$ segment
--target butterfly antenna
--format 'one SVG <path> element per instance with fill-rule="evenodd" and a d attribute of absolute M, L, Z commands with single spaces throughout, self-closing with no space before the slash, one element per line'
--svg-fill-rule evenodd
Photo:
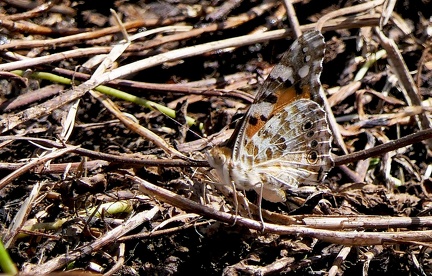
<path fill-rule="evenodd" d="M 159 112 L 162 114 L 166 116 L 166 118 L 170 119 L 171 120 L 176 124 L 179 126 L 182 126 L 182 124 L 177 120 L 176 119 L 169 116 L 162 112 Z M 203 137 L 198 133 L 190 129 L 190 126 L 187 131 L 191 133 L 196 136 L 196 137 L 200 139 L 205 138 Z M 201 124 L 203 123 L 199 123 L 199 125 Z"/>

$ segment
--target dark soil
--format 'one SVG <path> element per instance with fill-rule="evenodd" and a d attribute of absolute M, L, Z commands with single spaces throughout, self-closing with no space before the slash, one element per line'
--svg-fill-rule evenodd
<path fill-rule="evenodd" d="M 235 128 L 249 106 L 256 90 L 295 39 L 283 5 L 276 0 L 265 5 L 260 1 L 164 1 L 59 1 L 40 12 L 41 1 L 1 1 L 0 6 L 0 110 L 1 114 L 0 181 L 0 235 L 19 271 L 34 274 L 66 271 L 122 275 L 264 275 L 271 274 L 306 275 L 428 275 L 432 273 L 430 220 L 431 204 L 431 149 L 427 142 L 411 142 L 408 146 L 380 152 L 371 158 L 358 157 L 346 164 L 335 157 L 336 165 L 312 194 L 288 190 L 287 203 L 263 203 L 263 209 L 286 216 L 276 221 L 266 216 L 265 222 L 333 231 L 334 240 L 313 234 L 259 231 L 240 220 L 235 224 L 207 215 L 191 205 L 187 207 L 143 191 L 133 177 L 137 177 L 182 197 L 235 216 L 236 210 L 232 195 L 223 195 L 218 186 L 210 183 L 205 153 L 209 146 L 223 142 L 229 135 L 213 141 L 203 138 Z M 365 58 L 374 57 L 384 46 L 377 33 L 381 12 L 386 9 L 381 5 L 348 15 L 323 29 L 327 49 L 321 79 L 348 154 L 358 152 L 428 129 L 432 80 L 432 1 L 397 1 L 388 23 L 382 27 L 382 33 L 394 41 L 413 80 L 411 85 L 422 105 L 412 100 L 389 53 L 372 64 L 353 91 L 344 91 L 356 83 L 354 78 L 365 63 Z M 80 97 L 72 133 L 67 139 L 61 135 L 66 117 L 71 107 L 70 103 L 62 103 L 60 107 L 32 116 L 34 108 L 67 93 L 71 86 L 36 77 L 33 72 L 47 72 L 79 81 L 86 81 L 78 73 L 93 74 L 99 63 L 90 61 L 95 55 L 106 54 L 124 38 L 118 30 L 102 35 L 95 33 L 118 25 L 109 9 L 115 10 L 130 35 L 164 26 L 193 26 L 194 30 L 175 32 L 153 34 L 133 42 L 107 71 L 156 55 L 195 45 L 227 39 L 265 30 L 289 30 L 287 37 L 204 53 L 151 66 L 106 85 L 171 108 L 177 113 L 175 119 L 144 106 L 109 96 L 121 112 L 130 114 L 140 124 L 188 157 L 182 160 L 120 121 L 105 103 L 88 92 Z M 364 1 L 293 1 L 297 18 L 304 31 L 324 15 L 349 7 L 354 8 Z M 93 243 L 132 217 L 155 207 L 159 208 L 156 214 L 130 231 L 113 237 L 102 246 L 96 247 Z M 47 141 L 80 148 L 121 157 L 121 161 L 74 150 L 31 166 L 31 162 L 53 152 L 55 146 Z M 340 218 L 363 222 L 356 227 L 307 223 L 309 218 Z M 64 58 L 6 69 L 2 67 L 25 58 L 51 56 L 63 52 Z M 128 207 L 112 214 L 106 210 L 98 214 L 94 208 L 119 201 Z M 98 53 L 67 56 L 66 51 L 99 47 Z M 386 236 L 379 242 L 360 237 L 361 233 L 381 233 Z M 340 144 L 334 141 L 332 151 L 337 157 L 346 155 Z M 246 192 L 249 202 L 257 203 L 257 193 Z M 389 227 L 374 224 L 379 218 L 388 219 Z M 154 160 L 152 165 L 135 164 L 132 160 Z M 413 234 L 408 238 L 393 237 L 393 233 Z M 197 121 L 193 126 L 187 124 L 185 114 Z M 347 234 L 359 233 L 357 238 L 340 239 Z M 20 115 L 16 126 L 10 127 L 14 115 Z M 61 265 L 49 264 L 60 257 L 64 261 Z M 239 215 L 248 218 L 248 212 L 240 208 Z M 87 38 L 77 38 L 74 34 L 87 34 Z M 29 137 L 46 139 L 31 142 Z M 399 219 L 410 219 L 408 223 L 399 223 Z M 83 250 L 90 244 L 94 250 Z M 30 44 L 40 40 L 46 44 Z M 426 132 L 423 140 L 432 137 Z M 133 86 L 126 79 L 136 81 Z"/>

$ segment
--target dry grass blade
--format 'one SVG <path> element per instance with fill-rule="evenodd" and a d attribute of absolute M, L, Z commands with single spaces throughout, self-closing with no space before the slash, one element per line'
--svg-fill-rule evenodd
<path fill-rule="evenodd" d="M 114 103 L 105 96 L 95 91 L 91 91 L 91 94 L 96 98 L 103 103 L 106 108 L 112 113 L 127 127 L 137 133 L 141 136 L 151 141 L 166 152 L 169 156 L 189 160 L 189 158 L 175 149 L 171 146 L 164 140 L 158 136 L 153 132 L 145 128 L 130 118 L 124 115 L 117 107 Z"/>
<path fill-rule="evenodd" d="M 78 147 L 74 147 L 66 144 L 66 147 L 72 148 L 69 150 L 80 155 L 98 159 L 97 158 L 115 163 L 128 164 L 131 166 L 199 166 L 208 166 L 207 161 L 197 160 L 193 160 L 189 159 L 188 161 L 174 159 L 170 160 L 164 159 L 155 159 L 150 156 L 142 156 L 142 158 L 132 157 L 133 156 L 116 155 L 99 152 L 85 149 Z M 0 141 L 21 140 L 25 140 L 32 141 L 43 146 L 59 148 L 60 149 L 65 148 L 64 144 L 45 139 L 37 138 L 26 137 L 4 136 L 0 136 Z M 8 169 L 12 169 L 18 166 L 12 164 Z M 103 161 L 101 164 L 102 165 L 106 164 Z"/>
<path fill-rule="evenodd" d="M 12 129 L 19 125 L 32 119 L 35 119 L 45 115 L 50 114 L 54 110 L 59 108 L 68 103 L 81 97 L 88 91 L 98 85 L 97 83 L 89 84 L 91 83 L 84 83 L 80 85 L 71 89 L 66 90 L 60 95 L 37 106 L 29 108 L 25 110 L 12 115 L 7 115 L 0 123 L 0 133 L 3 133 Z"/>
<path fill-rule="evenodd" d="M 398 78 L 401 83 L 401 87 L 405 94 L 406 100 L 409 105 L 414 105 L 421 106 L 422 104 L 419 92 L 415 82 L 410 73 L 399 51 L 397 46 L 394 41 L 386 37 L 382 31 L 376 28 L 375 30 L 380 39 L 382 47 L 385 49 L 389 57 L 389 61 L 394 71 Z M 426 114 L 420 114 L 418 117 L 418 124 L 420 129 L 430 129 L 432 126 L 430 121 Z M 432 150 L 432 140 L 427 140 L 428 146 Z"/>
<path fill-rule="evenodd" d="M 343 15 L 360 13 L 374 8 L 383 4 L 385 0 L 376 0 L 374 1 L 373 1 L 357 5 L 350 7 L 339 9 L 333 12 L 331 12 L 321 17 L 317 23 L 316 29 L 318 30 L 322 30 L 327 22 L 331 19 L 339 17 L 342 17 Z"/>
<path fill-rule="evenodd" d="M 0 235 L 6 240 L 12 261 L 21 273 L 34 274 L 59 273 L 122 275 L 169 275 L 306 274 L 316 270 L 330 275 L 345 274 L 431 274 L 432 210 L 432 152 L 428 145 L 432 138 L 429 119 L 431 111 L 432 57 L 430 50 L 430 8 L 427 1 L 293 1 L 141 1 L 84 1 L 40 2 L 7 0 L 0 3 L 0 172 Z M 323 180 L 323 166 L 315 172 L 323 181 L 300 184 L 296 187 L 268 179 L 260 186 L 269 189 L 278 184 L 286 195 L 284 202 L 261 201 L 255 192 L 241 190 L 256 185 L 255 173 L 278 178 L 289 169 L 294 178 L 308 173 L 295 167 L 323 155 L 315 136 L 319 131 L 267 140 L 260 135 L 270 129 L 276 135 L 288 129 L 313 128 L 324 116 L 328 116 L 334 137 L 330 145 L 327 127 L 325 153 L 331 152 L 336 165 Z M 234 152 L 234 162 L 225 166 L 220 180 L 207 168 L 206 153 L 214 146 L 247 141 L 247 135 L 260 150 L 250 147 Z M 301 59 L 279 62 L 296 37 L 315 29 L 322 30 L 326 48 L 321 74 L 311 40 L 305 39 L 302 47 L 293 47 L 295 54 L 309 53 Z M 297 96 L 316 95 L 317 75 L 324 90 L 318 97 L 329 100 L 324 109 L 320 99 L 318 116 L 305 110 L 288 120 L 278 117 L 284 107 L 298 102 Z M 271 79 L 269 88 L 280 81 L 299 80 L 291 89 L 280 85 L 266 99 L 255 94 L 274 67 L 281 77 Z M 291 163 L 308 148 L 310 154 L 289 165 L 284 163 L 269 170 L 269 162 L 259 167 L 258 155 L 271 160 L 281 158 L 269 154 L 268 147 Z M 242 156 L 253 160 L 251 170 L 244 174 L 239 161 Z M 259 209 L 261 205 L 265 229 L 258 220 Z M 279 124 L 260 123 L 279 118 Z M 241 122 L 245 122 L 245 131 L 235 128 Z M 261 122 L 252 128 L 255 119 Z"/>
<path fill-rule="evenodd" d="M 35 167 L 43 164 L 48 161 L 63 155 L 69 152 L 71 152 L 77 148 L 77 146 L 70 146 L 65 148 L 56 150 L 44 156 L 35 159 L 18 169 L 8 175 L 0 180 L 0 190 L 2 189 L 12 181 L 30 170 Z"/>
<path fill-rule="evenodd" d="M 86 255 L 98 250 L 104 246 L 121 237 L 130 231 L 141 225 L 143 223 L 152 219 L 159 211 L 159 207 L 153 207 L 151 210 L 145 211 L 139 213 L 127 220 L 121 225 L 104 234 L 104 235 L 93 242 L 89 244 L 76 249 L 73 251 L 66 254 L 53 259 L 41 265 L 29 266 L 25 268 L 24 273 L 28 273 L 33 275 L 38 274 L 46 274 L 51 272 L 62 267 L 68 263 L 78 258 L 83 255 Z"/>
<path fill-rule="evenodd" d="M 338 272 L 341 268 L 343 261 L 345 261 L 349 253 L 351 252 L 352 248 L 351 246 L 346 246 L 342 248 L 342 249 L 338 254 L 332 266 L 329 271 L 329 276 L 333 276 L 338 275 Z"/>
<path fill-rule="evenodd" d="M 286 10 L 287 15 L 291 25 L 291 27 L 294 33 L 296 38 L 298 38 L 302 34 L 300 29 L 300 25 L 297 17 L 295 13 L 295 8 L 294 10 L 293 4 L 291 0 L 284 0 L 284 3 Z"/>
<path fill-rule="evenodd" d="M 6 248 L 13 246 L 19 232 L 19 231 L 25 222 L 32 208 L 33 208 L 34 202 L 39 193 L 43 183 L 37 183 L 33 187 L 31 192 L 28 198 L 24 201 L 19 210 L 14 218 L 12 223 L 2 239 Z"/>

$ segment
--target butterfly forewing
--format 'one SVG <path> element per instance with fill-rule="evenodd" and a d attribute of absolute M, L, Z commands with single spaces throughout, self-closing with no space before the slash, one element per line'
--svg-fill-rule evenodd
<path fill-rule="evenodd" d="M 325 45 L 322 35 L 316 31 L 306 33 L 296 41 L 292 45 L 272 71 L 257 94 L 256 98 L 247 113 L 236 140 L 233 152 L 233 162 L 234 170 L 243 170 L 243 178 L 255 173 L 260 174 L 264 185 L 272 185 L 284 189 L 297 187 L 298 183 L 314 184 L 321 181 L 333 163 L 330 156 L 331 136 L 328 126 L 325 112 L 322 108 L 323 103 L 320 80 L 319 79 L 322 68 L 322 62 L 324 55 Z"/>

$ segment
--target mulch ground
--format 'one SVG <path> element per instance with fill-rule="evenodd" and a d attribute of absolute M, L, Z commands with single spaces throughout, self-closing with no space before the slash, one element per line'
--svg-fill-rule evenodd
<path fill-rule="evenodd" d="M 46 3 L 22 0 L 0 2 L 0 133 L 0 234 L 14 264 L 21 273 L 33 275 L 53 272 L 114 275 L 171 275 L 192 274 L 213 275 L 267 275 L 272 274 L 309 275 L 428 275 L 432 273 L 431 159 L 432 135 L 430 116 L 432 77 L 432 1 L 427 1 L 318 1 L 294 1 L 290 13 L 282 1 L 207 1 L 195 0 L 173 1 L 55 1 Z M 310 192 L 287 190 L 287 201 L 283 203 L 263 202 L 264 231 L 257 215 L 257 194 L 239 190 L 236 205 L 231 188 L 215 182 L 205 156 L 207 149 L 227 140 L 253 100 L 256 90 L 296 37 L 294 29 L 305 31 L 320 28 L 326 40 L 326 51 L 321 78 L 331 112 L 335 166 L 324 181 Z"/>

